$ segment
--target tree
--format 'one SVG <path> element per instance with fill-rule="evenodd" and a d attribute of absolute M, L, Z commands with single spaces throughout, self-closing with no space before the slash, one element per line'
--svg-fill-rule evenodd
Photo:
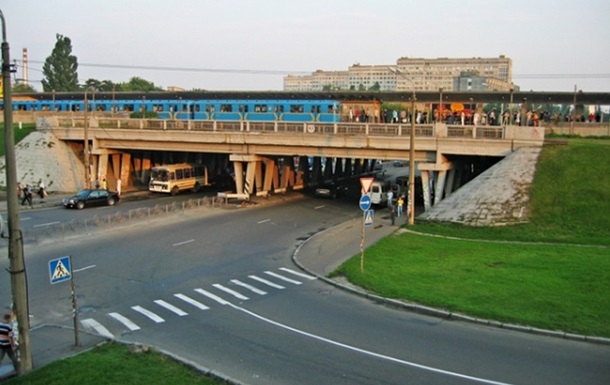
<path fill-rule="evenodd" d="M 122 91 L 127 92 L 132 91 L 162 91 L 163 89 L 159 87 L 155 86 L 155 84 L 144 79 L 137 77 L 132 77 L 129 82 L 125 83 L 117 83 L 117 91 Z"/>
<path fill-rule="evenodd" d="M 42 80 L 43 90 L 47 92 L 55 91 L 60 92 L 80 91 L 80 87 L 78 83 L 78 74 L 77 72 L 78 64 L 76 56 L 72 55 L 72 49 L 71 40 L 63 35 L 57 34 L 56 36 L 57 40 L 54 48 L 51 54 L 45 61 L 43 68 L 43 74 L 45 78 Z"/>
<path fill-rule="evenodd" d="M 38 91 L 31 86 L 31 85 L 23 83 L 19 83 L 13 86 L 12 87 L 12 92 L 15 93 L 35 93 Z"/>

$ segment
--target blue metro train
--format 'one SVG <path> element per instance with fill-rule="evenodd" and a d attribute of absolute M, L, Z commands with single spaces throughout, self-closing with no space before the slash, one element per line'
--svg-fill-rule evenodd
<path fill-rule="evenodd" d="M 234 99 L 214 99 L 192 100 L 187 99 L 167 100 L 144 99 L 116 100 L 99 99 L 94 101 L 92 97 L 88 102 L 88 111 L 109 112 L 151 112 L 156 113 L 159 119 L 208 120 L 284 121 L 291 122 L 341 122 L 342 103 L 335 100 L 266 100 Z M 22 97 L 16 96 L 12 101 L 14 111 L 40 111 L 73 112 L 86 110 L 84 100 L 59 99 L 55 100 L 40 100 L 30 97 Z M 5 107 L 0 100 L 0 110 Z"/>

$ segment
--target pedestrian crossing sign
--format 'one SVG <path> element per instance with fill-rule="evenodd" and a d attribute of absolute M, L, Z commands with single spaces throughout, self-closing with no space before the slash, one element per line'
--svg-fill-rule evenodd
<path fill-rule="evenodd" d="M 64 281 L 70 279 L 72 274 L 71 267 L 71 263 L 70 256 L 67 256 L 49 261 L 50 282 L 53 284 Z"/>
<path fill-rule="evenodd" d="M 365 227 L 369 227 L 373 226 L 374 210 L 367 210 L 365 211 L 364 212 L 364 219 L 363 217 L 364 225 Z"/>

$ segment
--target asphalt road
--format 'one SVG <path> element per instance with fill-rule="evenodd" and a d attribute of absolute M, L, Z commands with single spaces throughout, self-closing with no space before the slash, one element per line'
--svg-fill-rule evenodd
<path fill-rule="evenodd" d="M 49 284 L 48 260 L 71 254 L 82 327 L 126 341 L 149 344 L 172 354 L 200 368 L 214 371 L 244 384 L 606 384 L 610 378 L 610 349 L 605 346 L 534 335 L 429 317 L 387 307 L 345 292 L 300 272 L 290 260 L 297 244 L 314 233 L 361 214 L 355 204 L 306 198 L 280 204 L 253 208 L 205 209 L 60 243 L 26 246 L 26 253 L 32 326 L 44 324 L 72 325 L 69 284 Z M 1 279 L 0 298 L 3 304 L 10 302 L 9 279 Z M 53 210 L 45 210 L 49 222 L 59 213 Z M 2 258 L 0 269 L 7 266 L 6 258 Z"/>

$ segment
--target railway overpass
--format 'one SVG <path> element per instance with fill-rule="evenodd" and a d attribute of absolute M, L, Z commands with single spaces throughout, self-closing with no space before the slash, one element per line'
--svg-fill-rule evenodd
<path fill-rule="evenodd" d="M 89 140 L 91 159 L 92 180 L 107 178 L 111 185 L 114 178 L 120 178 L 124 184 L 147 181 L 147 172 L 153 164 L 189 161 L 203 162 L 214 172 L 223 167 L 214 155 L 223 155 L 232 164 L 235 175 L 235 193 L 232 197 L 248 199 L 254 194 L 260 195 L 301 188 L 308 183 L 360 174 L 372 171 L 375 160 L 409 160 L 411 125 L 378 123 L 311 123 L 193 120 L 169 120 L 89 117 L 86 127 L 84 117 L 67 117 L 50 116 L 38 118 L 38 129 L 50 129 L 58 139 L 68 142 L 78 151 L 83 152 L 85 137 Z M 417 173 L 421 175 L 425 202 L 431 205 L 430 181 L 434 181 L 434 204 L 468 180 L 474 164 L 463 160 L 481 157 L 503 157 L 521 147 L 541 146 L 544 139 L 543 127 L 450 125 L 436 123 L 415 125 L 415 144 L 414 149 Z"/>

